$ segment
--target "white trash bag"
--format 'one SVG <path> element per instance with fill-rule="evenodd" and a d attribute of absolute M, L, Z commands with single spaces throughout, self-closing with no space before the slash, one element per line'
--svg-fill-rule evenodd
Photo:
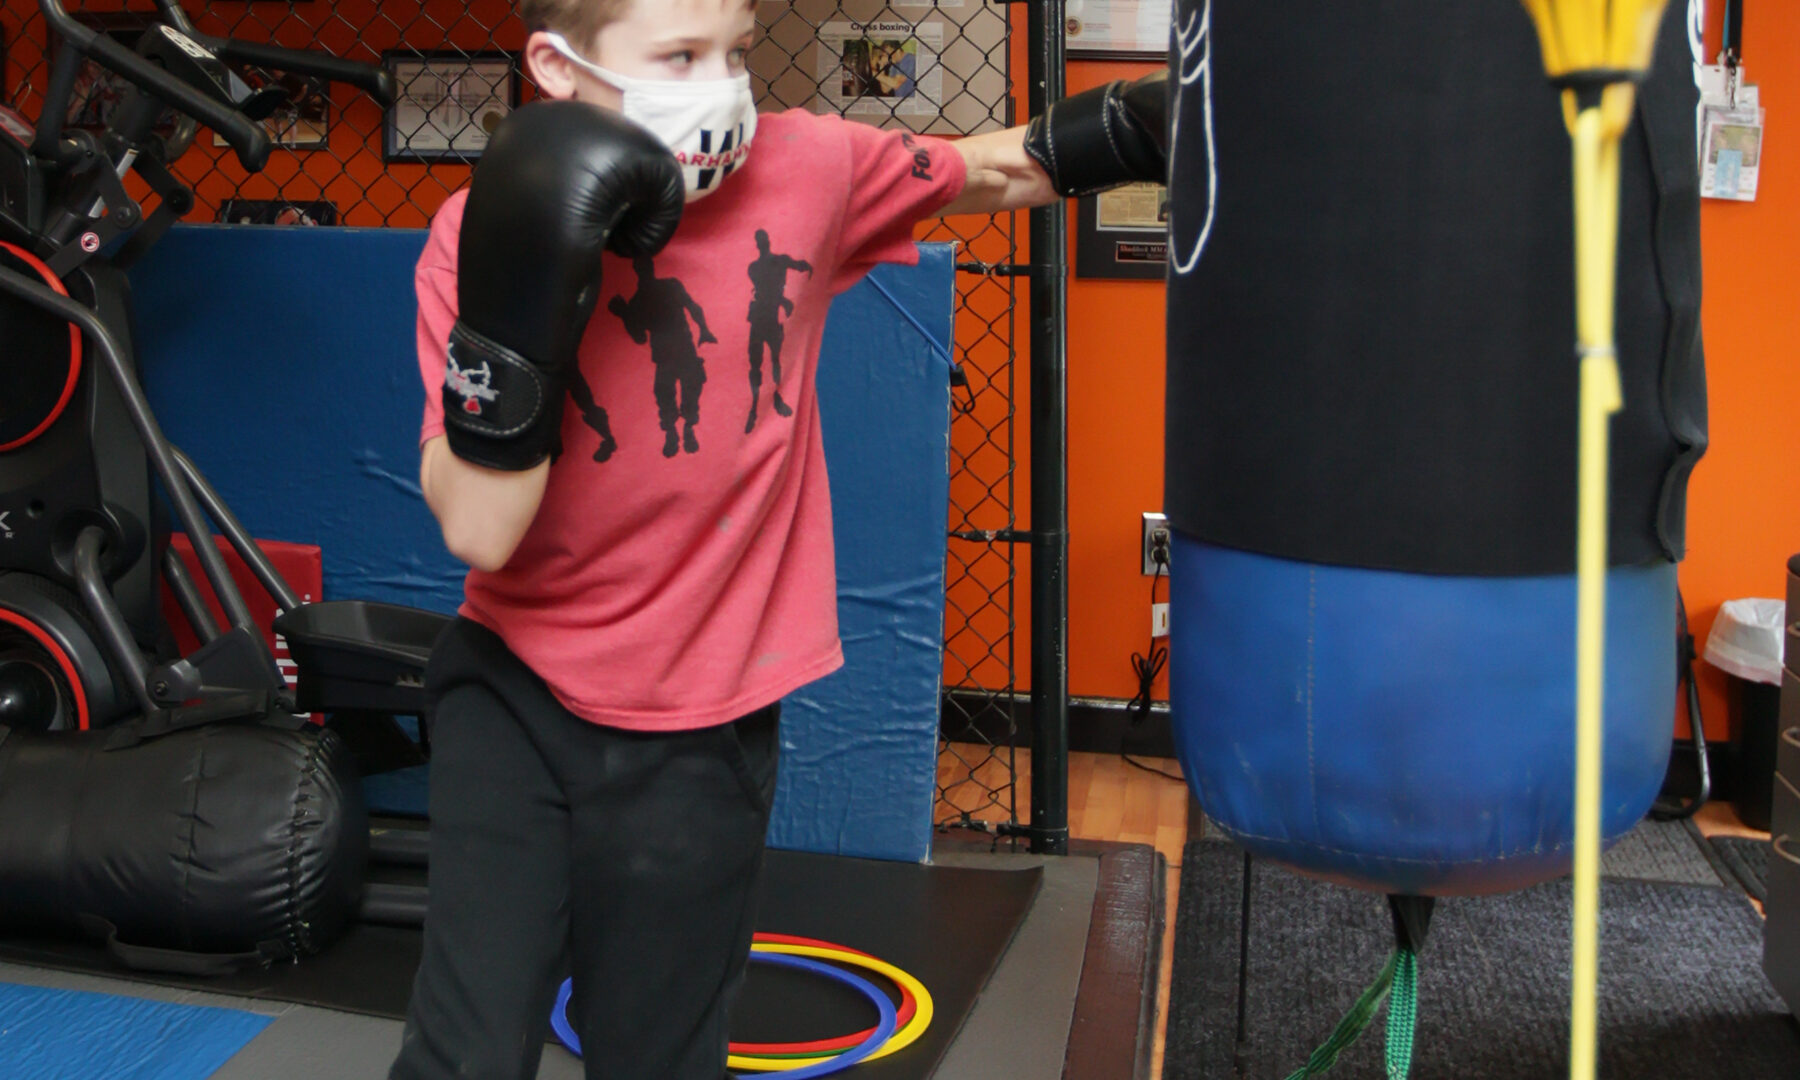
<path fill-rule="evenodd" d="M 1783 635 L 1785 620 L 1785 604 L 1781 599 L 1747 598 L 1725 601 L 1708 635 L 1703 659 L 1727 673 L 1749 681 L 1780 685 L 1783 659 Z"/>

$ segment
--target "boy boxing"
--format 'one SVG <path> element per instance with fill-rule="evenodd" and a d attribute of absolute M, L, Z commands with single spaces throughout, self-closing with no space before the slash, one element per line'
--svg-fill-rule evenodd
<path fill-rule="evenodd" d="M 546 100 L 517 109 L 494 134 L 469 188 L 444 203 L 417 268 L 419 365 L 427 390 L 420 482 L 450 551 L 470 566 L 459 616 L 434 649 L 427 682 L 435 706 L 430 915 L 394 1079 L 535 1077 L 559 978 L 573 972 L 571 1016 L 594 1080 L 717 1080 L 725 1074 L 729 1006 L 746 968 L 777 762 L 780 699 L 840 666 L 829 499 L 813 377 L 828 302 L 881 262 L 914 262 L 913 225 L 929 215 L 1001 212 L 1164 173 L 1166 97 L 1161 79 L 1110 86 L 1062 101 L 1029 126 L 948 142 L 795 111 L 757 115 L 744 65 L 755 31 L 753 0 L 522 0 L 528 69 Z M 763 422 L 695 431 L 703 416 L 751 416 L 753 385 L 663 372 L 650 317 L 696 318 L 695 363 L 752 355 L 756 320 L 706 327 L 697 311 L 757 311 L 756 259 L 775 249 L 812 272 L 783 283 L 778 410 Z M 679 282 L 684 301 L 641 312 L 625 296 L 632 282 Z M 681 452 L 676 453 L 669 411 L 680 382 Z"/>

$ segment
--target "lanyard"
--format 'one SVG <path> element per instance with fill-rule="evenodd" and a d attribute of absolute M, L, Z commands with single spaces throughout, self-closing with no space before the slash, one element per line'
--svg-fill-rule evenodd
<path fill-rule="evenodd" d="M 1729 68 L 1736 68 L 1741 65 L 1743 54 L 1743 35 L 1742 31 L 1743 11 L 1743 0 L 1725 0 L 1721 53 L 1721 60 Z"/>

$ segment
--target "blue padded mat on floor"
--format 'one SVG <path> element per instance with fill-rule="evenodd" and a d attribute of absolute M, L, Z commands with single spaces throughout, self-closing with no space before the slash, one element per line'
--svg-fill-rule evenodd
<path fill-rule="evenodd" d="M 368 776 L 363 779 L 363 792 L 371 813 L 410 817 L 426 817 L 429 792 L 429 766 L 421 765 Z"/>
<path fill-rule="evenodd" d="M 274 1018 L 238 1010 L 166 1003 L 121 996 L 0 983 L 0 1076 L 22 1080 L 205 1080 L 271 1023 Z"/>

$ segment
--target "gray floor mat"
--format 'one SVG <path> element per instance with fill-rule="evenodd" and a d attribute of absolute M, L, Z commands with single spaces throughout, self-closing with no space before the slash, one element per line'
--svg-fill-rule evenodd
<path fill-rule="evenodd" d="M 1248 1032 L 1240 1073 L 1234 1070 L 1243 853 L 1236 846 L 1197 841 L 1185 849 L 1163 1080 L 1278 1079 L 1302 1065 L 1380 968 L 1394 941 L 1385 898 L 1301 877 L 1264 862 L 1255 866 L 1249 955 Z M 1761 972 L 1761 920 L 1736 889 L 1617 879 L 1602 889 L 1600 1076 L 1606 1080 L 1789 1080 L 1800 1075 L 1800 1029 Z M 1569 882 L 1565 879 L 1498 896 L 1440 901 L 1420 963 L 1417 1033 L 1411 1076 L 1468 1080 L 1535 1080 L 1567 1073 Z M 1381 1017 L 1344 1053 L 1332 1075 L 1354 1078 L 1384 1076 Z"/>

